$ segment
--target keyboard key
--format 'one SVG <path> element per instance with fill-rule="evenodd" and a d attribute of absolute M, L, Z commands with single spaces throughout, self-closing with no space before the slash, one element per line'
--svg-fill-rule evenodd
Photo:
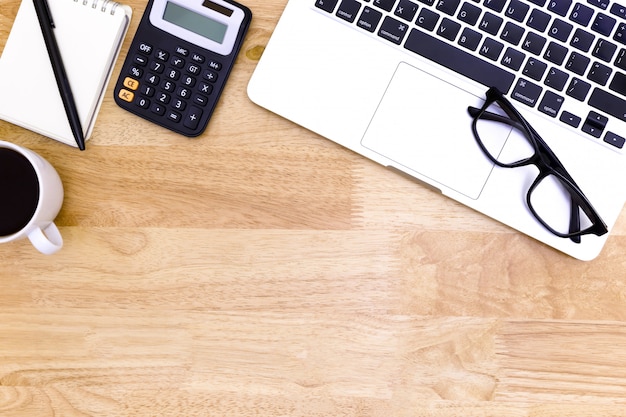
<path fill-rule="evenodd" d="M 615 76 L 609 86 L 610 89 L 624 96 L 626 96 L 626 75 L 622 73 L 618 72 L 615 75 Z"/>
<path fill-rule="evenodd" d="M 538 110 L 554 118 L 557 116 L 564 101 L 563 97 L 551 91 L 546 91 L 539 105 Z"/>
<path fill-rule="evenodd" d="M 427 6 L 432 6 L 434 4 L 435 0 L 417 0 L 424 4 L 429 5 Z"/>
<path fill-rule="evenodd" d="M 458 15 L 458 19 L 472 26 L 476 24 L 481 13 L 481 9 L 471 3 L 465 2 L 461 7 Z"/>
<path fill-rule="evenodd" d="M 362 4 L 356 0 L 342 0 L 340 5 L 336 14 L 338 17 L 351 23 L 355 20 Z"/>
<path fill-rule="evenodd" d="M 441 23 L 437 30 L 437 34 L 442 37 L 453 42 L 457 35 L 460 30 L 461 26 L 459 23 L 448 18 L 444 18 Z"/>
<path fill-rule="evenodd" d="M 540 54 L 545 44 L 546 40 L 545 38 L 533 32 L 528 32 L 527 36 L 522 44 L 522 48 L 536 55 Z"/>
<path fill-rule="evenodd" d="M 587 3 L 600 8 L 604 10 L 608 7 L 609 0 L 587 0 Z"/>
<path fill-rule="evenodd" d="M 609 78 L 612 73 L 612 69 L 605 65 L 595 61 L 592 65 L 590 70 L 587 76 L 588 79 L 594 82 L 603 86 L 607 83 Z"/>
<path fill-rule="evenodd" d="M 502 65 L 503 65 L 516 71 L 520 69 L 523 62 L 526 56 L 526 55 L 512 48 L 507 48 L 503 57 L 501 61 Z"/>
<path fill-rule="evenodd" d="M 478 47 L 482 38 L 481 34 L 469 28 L 464 28 L 463 32 L 459 38 L 458 44 L 470 50 L 475 51 Z"/>
<path fill-rule="evenodd" d="M 593 56 L 602 60 L 606 62 L 610 62 L 617 48 L 616 45 L 603 39 L 598 39 L 592 51 Z"/>
<path fill-rule="evenodd" d="M 334 9 L 338 2 L 338 0 L 317 0 L 315 4 L 315 6 L 329 13 L 332 13 Z"/>
<path fill-rule="evenodd" d="M 579 75 L 583 75 L 585 72 L 590 62 L 589 58 L 581 54 L 576 52 L 572 52 L 569 59 L 566 64 L 565 68 Z"/>
<path fill-rule="evenodd" d="M 453 71 L 461 74 L 487 87 L 495 86 L 506 94 L 509 90 L 515 78 L 514 74 L 508 72 L 498 66 L 492 64 L 432 36 L 415 29 L 413 29 L 410 33 L 405 43 L 405 48 L 437 63 Z"/>
<path fill-rule="evenodd" d="M 496 41 L 490 38 L 486 38 L 482 46 L 479 51 L 480 55 L 484 56 L 494 61 L 498 60 L 499 56 L 505 46 L 501 43 Z"/>
<path fill-rule="evenodd" d="M 499 30 L 503 22 L 502 18 L 489 12 L 486 12 L 483 17 L 479 24 L 479 29 L 480 29 L 490 34 L 495 36 Z"/>
<path fill-rule="evenodd" d="M 555 42 L 550 42 L 543 57 L 548 61 L 555 64 L 560 65 L 564 62 L 568 52 L 567 48 Z"/>
<path fill-rule="evenodd" d="M 561 16 L 566 16 L 569 9 L 572 3 L 572 0 L 549 0 L 548 5 L 548 10 L 549 10 Z"/>
<path fill-rule="evenodd" d="M 545 5 L 546 1 L 547 0 L 530 0 L 528 1 L 540 7 L 543 7 Z"/>
<path fill-rule="evenodd" d="M 531 107 L 535 106 L 543 90 L 542 87 L 524 79 L 519 79 L 515 86 L 511 96 L 516 100 Z"/>
<path fill-rule="evenodd" d="M 505 15 L 510 18 L 518 22 L 523 22 L 530 8 L 530 6 L 518 0 L 511 0 L 505 11 Z"/>
<path fill-rule="evenodd" d="M 614 65 L 621 69 L 626 70 L 626 49 L 622 48 L 620 50 L 614 63 Z"/>
<path fill-rule="evenodd" d="M 623 19 L 626 19 L 626 6 L 621 5 L 617 3 L 615 3 L 611 6 L 610 13 L 619 17 Z"/>
<path fill-rule="evenodd" d="M 607 117 L 597 113 L 593 111 L 591 111 L 588 116 L 583 125 L 582 130 L 587 133 L 597 138 L 599 138 L 604 130 L 608 121 Z"/>
<path fill-rule="evenodd" d="M 547 68 L 547 64 L 533 57 L 530 57 L 527 62 L 522 72 L 525 76 L 537 81 L 541 80 Z"/>
<path fill-rule="evenodd" d="M 623 148 L 626 141 L 626 139 L 614 133 L 609 131 L 605 136 L 604 141 L 605 142 L 614 146 L 620 149 L 622 149 Z"/>
<path fill-rule="evenodd" d="M 484 0 L 484 5 L 488 8 L 497 12 L 501 12 L 503 10 L 506 3 L 506 0 Z"/>
<path fill-rule="evenodd" d="M 594 10 L 590 7 L 587 6 L 580 3 L 576 3 L 573 8 L 569 18 L 570 20 L 583 26 L 587 26 L 591 20 L 593 16 Z"/>
<path fill-rule="evenodd" d="M 602 13 L 598 13 L 591 26 L 592 30 L 601 34 L 605 36 L 609 36 L 613 29 L 616 23 L 616 19 Z"/>
<path fill-rule="evenodd" d="M 550 15 L 538 9 L 534 9 L 531 13 L 527 22 L 528 26 L 540 32 L 544 32 L 546 30 L 549 23 L 551 19 Z"/>
<path fill-rule="evenodd" d="M 397 20 L 387 16 L 384 20 L 377 35 L 389 41 L 398 45 L 402 42 L 408 31 L 408 25 Z"/>
<path fill-rule="evenodd" d="M 574 77 L 571 81 L 566 90 L 566 94 L 574 98 L 579 101 L 584 101 L 591 87 L 590 83 L 586 83 L 586 82 Z"/>
<path fill-rule="evenodd" d="M 422 8 L 420 12 L 416 21 L 416 24 L 426 30 L 431 31 L 434 29 L 440 16 L 440 15 L 426 8 Z"/>
<path fill-rule="evenodd" d="M 357 26 L 358 26 L 368 31 L 373 33 L 375 30 L 382 17 L 382 13 L 381 12 L 370 7 L 366 6 L 363 10 L 357 22 Z"/>
<path fill-rule="evenodd" d="M 625 100 L 599 88 L 595 88 L 590 97 L 588 103 L 593 107 L 599 110 L 615 117 L 622 121 L 626 121 L 626 100 Z"/>
<path fill-rule="evenodd" d="M 373 3 L 376 6 L 388 12 L 390 12 L 392 9 L 396 0 L 374 0 Z"/>
<path fill-rule="evenodd" d="M 579 28 L 574 32 L 570 45 L 584 52 L 588 52 L 590 50 L 595 37 L 594 35 Z"/>
<path fill-rule="evenodd" d="M 564 88 L 570 76 L 565 72 L 552 66 L 548 72 L 545 81 L 544 79 L 544 84 L 558 91 L 562 91 Z"/>
<path fill-rule="evenodd" d="M 437 4 L 436 9 L 450 16 L 456 15 L 455 14 L 460 4 L 460 0 L 438 0 Z"/>
<path fill-rule="evenodd" d="M 626 23 L 620 23 L 613 38 L 615 40 L 621 43 L 622 44 L 626 44 Z"/>
<path fill-rule="evenodd" d="M 417 12 L 418 8 L 417 4 L 413 3 L 412 1 L 406 0 L 401 0 L 395 10 L 394 14 L 399 17 L 407 21 L 411 22 L 414 18 Z"/>
<path fill-rule="evenodd" d="M 564 42 L 567 40 L 573 28 L 573 25 L 559 19 L 555 19 L 551 27 L 548 32 L 549 36 L 561 41 Z"/>
<path fill-rule="evenodd" d="M 500 38 L 514 45 L 518 45 L 520 42 L 525 32 L 525 29 L 511 22 L 507 22 L 500 36 Z"/>
<path fill-rule="evenodd" d="M 565 123 L 570 126 L 576 128 L 579 126 L 582 120 L 581 118 L 569 112 L 565 111 L 564 110 L 559 120 L 564 123 Z"/>

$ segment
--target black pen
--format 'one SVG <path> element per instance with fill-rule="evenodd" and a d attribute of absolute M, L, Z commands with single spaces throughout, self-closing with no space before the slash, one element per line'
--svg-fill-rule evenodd
<path fill-rule="evenodd" d="M 80 150 L 85 150 L 85 140 L 77 109 L 58 46 L 53 30 L 55 27 L 50 11 L 49 6 L 46 0 L 33 0 L 36 12 L 56 80 L 65 110 L 73 135 Z"/>

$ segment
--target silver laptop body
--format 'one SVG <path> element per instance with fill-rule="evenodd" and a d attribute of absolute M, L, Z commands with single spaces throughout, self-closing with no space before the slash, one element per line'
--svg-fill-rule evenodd
<path fill-rule="evenodd" d="M 626 69 L 626 47 L 619 33 L 626 32 L 625 13 L 608 1 L 599 5 L 566 0 L 531 0 L 480 0 L 354 0 L 290 0 L 247 88 L 251 101 L 314 132 L 387 167 L 393 167 L 441 191 L 445 195 L 576 258 L 589 261 L 599 254 L 608 236 L 583 235 L 578 243 L 549 232 L 532 213 L 525 198 L 539 171 L 534 165 L 506 169 L 494 164 L 477 145 L 468 106 L 482 107 L 487 89 L 496 85 L 554 152 L 610 230 L 617 219 L 626 200 L 625 174 L 626 102 L 626 76 L 620 60 L 622 52 Z M 544 204 L 568 214 L 569 198 L 550 194 Z M 516 141 L 505 141 L 500 153 L 516 155 Z M 615 21 L 607 36 L 606 22 Z M 575 37 L 583 37 L 588 50 Z"/>

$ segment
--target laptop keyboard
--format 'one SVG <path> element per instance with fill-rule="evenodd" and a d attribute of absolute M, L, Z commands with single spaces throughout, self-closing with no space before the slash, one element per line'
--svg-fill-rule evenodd
<path fill-rule="evenodd" d="M 496 86 L 515 100 L 586 134 L 611 148 L 624 149 L 626 139 L 610 129 L 626 132 L 626 2 L 622 5 L 606 0 L 314 0 L 316 7 L 337 19 L 441 65 L 488 87 Z"/>

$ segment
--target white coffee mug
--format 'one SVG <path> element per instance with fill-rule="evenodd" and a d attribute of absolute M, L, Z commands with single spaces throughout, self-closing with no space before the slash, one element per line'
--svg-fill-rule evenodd
<path fill-rule="evenodd" d="M 50 255 L 61 249 L 63 242 L 60 232 L 54 222 L 62 206 L 64 194 L 62 182 L 57 172 L 51 164 L 39 155 L 32 151 L 6 141 L 0 141 L 0 161 L 4 161 L 4 166 L 0 166 L 0 195 L 0 204 L 7 204 L 0 208 L 0 244 L 28 237 L 35 248 L 44 254 Z M 7 205 L 8 200 L 13 203 Z M 33 168 L 28 170 L 28 165 Z"/>

